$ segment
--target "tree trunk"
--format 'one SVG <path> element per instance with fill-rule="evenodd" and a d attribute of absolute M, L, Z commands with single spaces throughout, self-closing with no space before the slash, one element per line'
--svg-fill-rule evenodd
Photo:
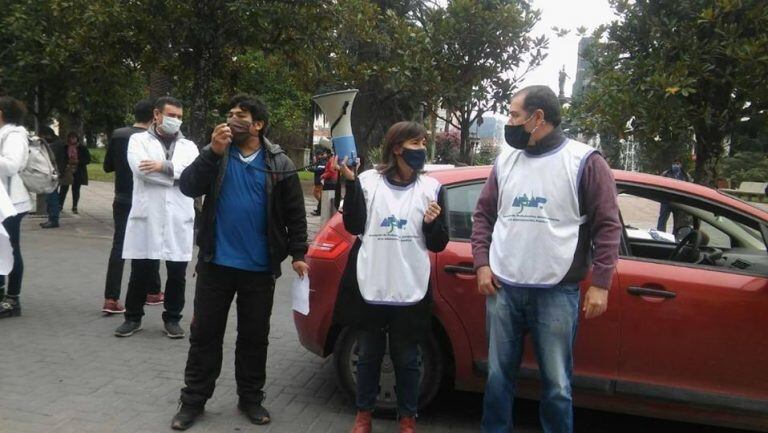
<path fill-rule="evenodd" d="M 724 153 L 723 144 L 723 135 L 716 126 L 707 127 L 702 120 L 701 124 L 693 126 L 696 138 L 695 147 L 695 168 L 693 177 L 695 182 L 707 186 L 713 187 L 718 176 L 717 172 L 719 162 Z"/>
<path fill-rule="evenodd" d="M 462 112 L 460 115 L 460 151 L 459 160 L 467 165 L 471 165 L 471 144 L 469 139 L 470 137 L 470 128 L 469 115 Z"/>
<path fill-rule="evenodd" d="M 188 132 L 189 138 L 201 148 L 208 144 L 209 140 L 208 136 L 207 114 L 209 110 L 210 92 L 210 84 L 212 81 L 212 64 L 210 51 L 204 50 L 198 57 L 194 75 L 192 99 L 190 109 L 191 113 Z"/>
<path fill-rule="evenodd" d="M 62 140 L 66 140 L 66 137 L 69 132 L 76 132 L 82 140 L 82 128 L 83 130 L 82 120 L 79 113 L 62 113 L 59 119 L 59 136 Z"/>
<path fill-rule="evenodd" d="M 430 132 L 430 136 L 428 146 L 429 144 L 429 160 L 433 161 L 435 157 L 436 143 L 435 139 L 437 126 L 436 127 L 437 117 L 433 110 L 430 110 L 429 120 Z"/>
<path fill-rule="evenodd" d="M 150 85 L 149 87 L 150 99 L 154 100 L 160 97 L 170 95 L 172 88 L 171 80 L 167 73 L 158 69 L 155 69 L 150 72 Z"/>

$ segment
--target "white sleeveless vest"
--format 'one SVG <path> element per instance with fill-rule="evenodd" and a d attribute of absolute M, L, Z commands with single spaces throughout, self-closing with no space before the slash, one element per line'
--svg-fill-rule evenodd
<path fill-rule="evenodd" d="M 580 215 L 578 199 L 580 178 L 585 161 L 594 149 L 585 144 L 567 139 L 561 146 L 542 155 L 530 155 L 521 150 L 508 149 L 498 157 L 495 166 L 498 188 L 498 217 L 494 227 L 490 249 L 490 266 L 493 273 L 504 283 L 514 286 L 550 287 L 558 284 L 564 277 L 572 265 L 577 245 L 580 225 L 586 222 L 586 216 Z"/>
<path fill-rule="evenodd" d="M 358 254 L 357 267 L 357 278 L 360 292 L 365 301 L 372 304 L 409 305 L 417 303 L 423 299 L 427 292 L 431 266 L 422 227 L 425 212 L 429 203 L 436 200 L 440 184 L 436 179 L 421 174 L 415 182 L 406 187 L 400 187 L 390 184 L 383 175 L 374 170 L 369 170 L 358 176 L 366 199 L 367 216 L 364 234 L 360 236 L 362 243 Z"/>

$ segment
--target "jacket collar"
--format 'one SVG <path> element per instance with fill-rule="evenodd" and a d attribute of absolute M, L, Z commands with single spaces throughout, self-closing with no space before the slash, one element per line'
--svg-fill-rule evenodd
<path fill-rule="evenodd" d="M 284 151 L 280 146 L 276 144 L 271 142 L 268 138 L 264 137 L 262 147 L 266 150 L 273 156 L 282 153 L 284 153 Z"/>
<path fill-rule="evenodd" d="M 552 150 L 563 143 L 565 136 L 560 126 L 556 127 L 548 134 L 536 143 L 534 147 L 526 147 L 525 152 L 531 155 L 540 155 Z"/>

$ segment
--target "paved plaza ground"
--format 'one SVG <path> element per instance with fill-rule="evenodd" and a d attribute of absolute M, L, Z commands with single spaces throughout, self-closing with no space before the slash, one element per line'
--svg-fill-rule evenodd
<path fill-rule="evenodd" d="M 161 306 L 147 307 L 143 330 L 132 337 L 119 339 L 111 334 L 122 321 L 122 315 L 106 317 L 100 313 L 106 265 L 111 243 L 112 227 L 111 212 L 112 184 L 93 182 L 82 193 L 79 216 L 65 211 L 60 229 L 44 230 L 37 226 L 41 219 L 30 215 L 24 221 L 22 235 L 25 271 L 22 293 L 23 317 L 0 320 L 0 432 L 170 432 L 169 422 L 176 409 L 189 340 L 170 340 L 162 333 Z M 318 358 L 299 345 L 292 318 L 289 289 L 293 274 L 284 262 L 285 276 L 277 283 L 269 350 L 266 406 L 272 411 L 273 421 L 269 426 L 252 426 L 237 412 L 233 361 L 236 320 L 232 309 L 225 339 L 223 369 L 213 398 L 206 407 L 206 413 L 192 432 L 346 433 L 354 417 L 354 405 L 336 384 L 331 360 Z M 419 432 L 478 432 L 482 398 L 479 394 L 449 392 L 440 395 L 437 402 L 421 414 Z M 577 431 L 588 432 L 681 432 L 719 432 L 725 430 L 589 411 L 577 411 Z M 515 409 L 520 433 L 538 432 L 535 403 L 523 401 Z M 194 281 L 191 265 L 188 270 L 187 301 L 182 325 L 188 329 L 192 304 Z M 397 432 L 396 423 L 391 419 L 375 420 L 375 432 Z M 310 216 L 310 232 L 316 232 L 319 220 Z M 315 202 L 307 199 L 309 211 Z M 127 265 L 123 288 L 127 282 Z"/>

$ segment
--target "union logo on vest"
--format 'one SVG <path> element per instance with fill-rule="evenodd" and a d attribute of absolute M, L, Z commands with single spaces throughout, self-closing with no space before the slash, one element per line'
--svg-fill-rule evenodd
<path fill-rule="evenodd" d="M 398 218 L 392 215 L 384 219 L 380 225 L 380 227 L 389 227 L 390 229 L 388 233 L 392 233 L 395 228 L 403 230 L 407 224 L 407 220 Z"/>
<path fill-rule="evenodd" d="M 537 197 L 532 195 L 530 198 L 525 194 L 521 196 L 517 196 L 513 202 L 513 207 L 519 207 L 520 209 L 517 214 L 523 213 L 524 208 L 528 207 L 531 208 L 543 208 L 543 205 L 547 203 L 547 199 L 543 197 Z"/>

